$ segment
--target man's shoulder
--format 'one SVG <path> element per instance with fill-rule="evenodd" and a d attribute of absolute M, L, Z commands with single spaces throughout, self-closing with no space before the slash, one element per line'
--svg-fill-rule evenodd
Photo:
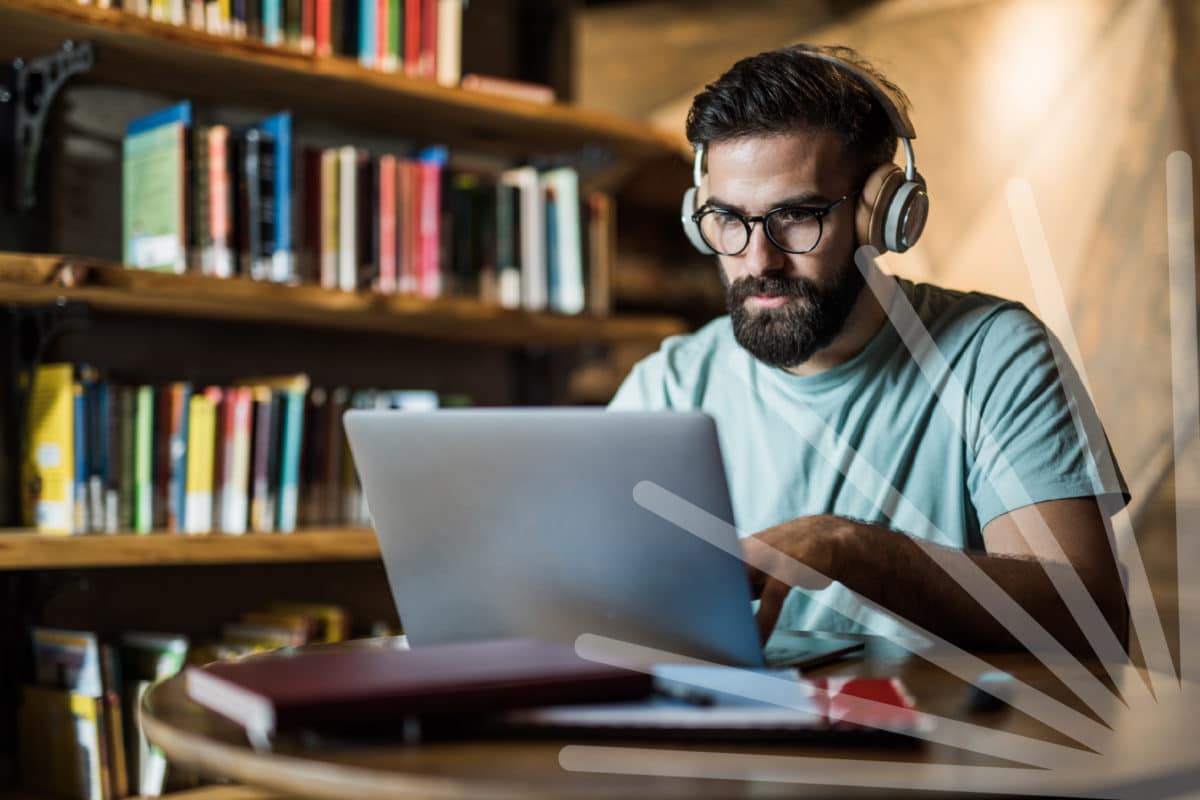
<path fill-rule="evenodd" d="M 901 284 L 917 315 L 936 341 L 966 340 L 984 337 L 1005 341 L 1014 336 L 1024 339 L 1030 335 L 1044 336 L 1045 326 L 1023 303 L 983 292 L 958 290 L 930 283 L 916 283 L 901 279 Z"/>

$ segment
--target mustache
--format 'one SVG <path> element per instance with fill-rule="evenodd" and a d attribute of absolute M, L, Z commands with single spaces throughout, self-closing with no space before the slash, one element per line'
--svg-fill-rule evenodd
<path fill-rule="evenodd" d="M 746 276 L 737 280 L 730 285 L 728 290 L 729 300 L 739 304 L 750 297 L 758 295 L 773 297 L 797 297 L 811 300 L 819 296 L 819 289 L 810 279 L 800 277 L 762 276 Z"/>

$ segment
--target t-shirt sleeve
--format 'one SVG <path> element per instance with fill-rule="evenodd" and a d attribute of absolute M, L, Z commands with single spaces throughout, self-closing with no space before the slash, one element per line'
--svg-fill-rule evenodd
<path fill-rule="evenodd" d="M 967 485 L 982 527 L 996 517 L 1025 505 L 1053 500 L 1095 496 L 1109 515 L 1125 505 L 1131 499 L 1091 400 L 1064 354 L 1061 373 L 1048 330 L 1022 306 L 999 310 L 982 336 L 973 378 L 968 388 L 967 443 L 972 452 Z"/>

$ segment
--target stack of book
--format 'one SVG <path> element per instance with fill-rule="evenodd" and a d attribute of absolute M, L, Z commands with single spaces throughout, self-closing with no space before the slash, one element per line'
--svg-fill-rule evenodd
<path fill-rule="evenodd" d="M 439 407 L 439 396 L 429 391 L 389 391 L 312 388 L 304 375 L 246 380 L 233 385 L 195 387 L 188 382 L 130 385 L 105 380 L 92 368 L 52 363 L 36 370 L 29 411 L 29 440 L 24 474 L 26 523 L 45 533 L 68 534 L 167 531 L 181 533 L 294 532 L 299 526 L 367 525 L 370 519 L 340 423 L 347 408 L 393 408 L 427 410 Z"/>
<path fill-rule="evenodd" d="M 137 709 L 146 690 L 155 682 L 174 676 L 187 663 L 199 664 L 287 646 L 341 641 L 350 637 L 350 618 L 341 606 L 301 602 L 277 602 L 222 625 L 219 638 L 195 644 L 182 634 L 129 631 L 109 641 L 90 631 L 37 627 L 33 628 L 34 682 L 22 688 L 19 718 L 22 781 L 26 789 L 81 800 L 112 800 L 133 796 L 149 797 L 161 795 L 165 789 L 185 788 L 195 777 L 170 767 L 163 752 L 148 743 L 139 725 Z"/>
<path fill-rule="evenodd" d="M 130 267 L 292 283 L 308 280 L 329 289 L 413 294 L 424 297 L 465 296 L 524 310 L 607 314 L 616 235 L 614 206 L 607 194 L 581 191 L 578 173 L 571 167 L 512 166 L 428 147 L 405 154 L 376 154 L 353 146 L 305 148 L 296 159 L 291 116 L 284 112 L 242 129 L 193 123 L 191 104 L 185 102 L 130 123 L 125 141 L 123 173 L 124 260 Z"/>
<path fill-rule="evenodd" d="M 338 55 L 352 58 L 368 68 L 438 81 L 447 86 L 457 86 L 460 80 L 462 15 L 467 0 L 79 0 L 103 8 L 121 8 L 133 14 L 213 34 L 240 39 L 248 38 L 318 56 Z"/>

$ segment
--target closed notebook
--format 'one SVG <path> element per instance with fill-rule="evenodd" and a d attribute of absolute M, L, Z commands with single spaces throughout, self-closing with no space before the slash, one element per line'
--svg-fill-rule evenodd
<path fill-rule="evenodd" d="M 309 652 L 192 667 L 187 670 L 187 694 L 194 701 L 242 725 L 252 737 L 295 728 L 350 725 L 419 716 L 454 713 L 471 714 L 531 706 L 635 699 L 648 696 L 653 688 L 650 675 L 584 660 L 570 646 L 527 639 L 507 639 L 426 646 L 412 650 L 357 648 Z"/>

